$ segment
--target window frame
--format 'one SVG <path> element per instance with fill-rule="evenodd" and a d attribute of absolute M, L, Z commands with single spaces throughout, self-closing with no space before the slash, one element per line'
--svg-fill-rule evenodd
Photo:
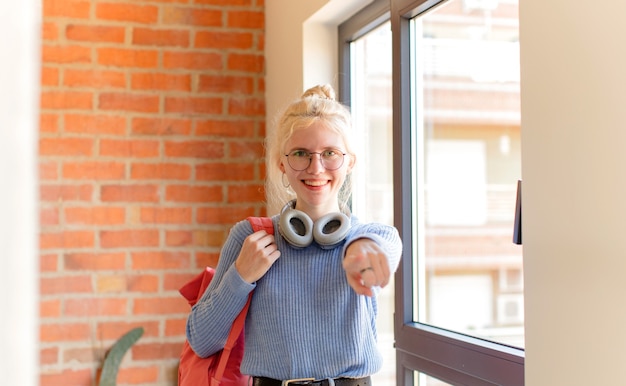
<path fill-rule="evenodd" d="M 411 254 L 414 249 L 412 211 L 413 203 L 412 181 L 413 169 L 411 154 L 411 133 L 410 42 L 409 27 L 411 19 L 442 3 L 447 0 L 375 0 L 338 27 L 339 71 L 339 99 L 350 106 L 350 43 L 387 21 L 391 21 L 392 39 L 392 97 L 393 151 L 394 215 L 395 224 L 404 243 L 403 257 L 395 276 L 395 301 L 394 334 L 396 353 L 396 377 L 398 385 L 414 386 L 414 372 L 418 371 L 451 384 L 474 385 L 524 385 L 524 371 L 525 353 L 523 349 L 507 346 L 420 323 L 413 321 L 414 310 L 413 275 L 415 268 Z"/>

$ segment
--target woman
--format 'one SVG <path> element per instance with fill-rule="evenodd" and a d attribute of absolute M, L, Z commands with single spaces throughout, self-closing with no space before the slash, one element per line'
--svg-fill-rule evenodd
<path fill-rule="evenodd" d="M 245 304 L 249 293 L 254 290 L 245 328 L 245 353 L 241 368 L 242 373 L 251 375 L 258 386 L 280 385 L 284 380 L 307 379 L 318 381 L 314 385 L 371 385 L 369 376 L 381 369 L 382 359 L 376 344 L 377 291 L 388 283 L 400 260 L 402 245 L 396 228 L 376 223 L 362 223 L 350 213 L 346 205 L 350 190 L 348 178 L 357 160 L 349 142 L 351 119 L 347 108 L 336 101 L 333 89 L 328 86 L 316 86 L 306 91 L 301 98 L 288 106 L 268 144 L 268 199 L 279 200 L 284 207 L 280 214 L 273 217 L 275 236 L 262 231 L 253 232 L 249 221 L 241 221 L 232 228 L 223 248 L 214 279 L 200 301 L 193 307 L 187 323 L 187 337 L 192 348 L 201 358 L 221 350 L 233 320 Z"/>

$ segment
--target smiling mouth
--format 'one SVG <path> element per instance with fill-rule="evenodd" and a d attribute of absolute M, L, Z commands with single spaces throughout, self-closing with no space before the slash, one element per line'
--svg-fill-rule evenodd
<path fill-rule="evenodd" d="M 319 186 L 323 186 L 327 184 L 329 182 L 326 180 L 317 180 L 313 181 L 309 180 L 303 180 L 304 184 L 310 186 L 318 187 Z"/>

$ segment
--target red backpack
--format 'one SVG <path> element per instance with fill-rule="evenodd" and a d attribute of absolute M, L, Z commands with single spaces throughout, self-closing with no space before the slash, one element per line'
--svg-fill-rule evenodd
<path fill-rule="evenodd" d="M 191 349 L 189 342 L 185 340 L 180 358 L 178 373 L 178 386 L 246 386 L 249 382 L 248 377 L 241 374 L 240 367 L 244 350 L 244 337 L 243 330 L 246 316 L 250 303 L 251 293 L 247 303 L 234 321 L 223 349 L 206 358 L 201 358 Z M 180 288 L 179 292 L 186 298 L 192 307 L 199 300 L 213 278 L 215 270 L 209 266 L 204 271 Z M 265 230 L 270 234 L 274 233 L 272 219 L 264 217 L 249 217 L 248 220 L 251 224 L 254 231 Z"/>

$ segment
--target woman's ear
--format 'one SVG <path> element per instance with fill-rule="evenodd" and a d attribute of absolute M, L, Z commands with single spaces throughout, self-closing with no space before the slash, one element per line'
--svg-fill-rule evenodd
<path fill-rule="evenodd" d="M 351 173 L 351 172 L 355 165 L 356 161 L 356 155 L 352 154 L 349 154 L 349 160 L 347 172 L 348 174 Z"/>
<path fill-rule="evenodd" d="M 279 165 L 279 170 L 283 173 L 285 173 L 285 169 L 284 165 L 282 161 L 280 161 L 278 167 Z"/>

